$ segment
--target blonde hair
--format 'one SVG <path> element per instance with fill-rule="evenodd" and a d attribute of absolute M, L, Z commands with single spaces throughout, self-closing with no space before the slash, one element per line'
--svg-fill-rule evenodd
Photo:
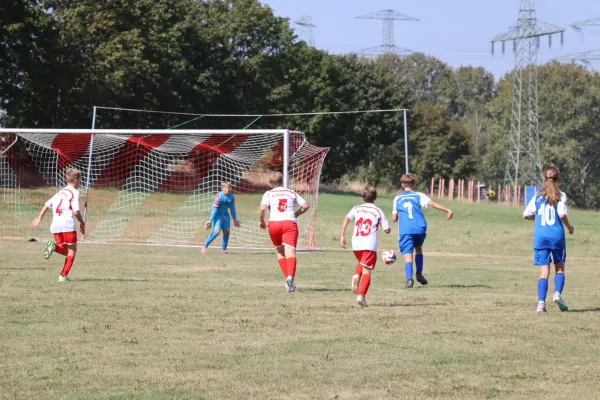
<path fill-rule="evenodd" d="M 230 182 L 222 182 L 221 187 L 223 189 L 227 187 L 230 188 L 232 188 L 232 183 Z"/>
<path fill-rule="evenodd" d="M 371 186 L 366 186 L 362 191 L 361 196 L 363 200 L 367 203 L 374 203 L 377 198 L 377 192 L 375 188 Z"/>
<path fill-rule="evenodd" d="M 272 172 L 269 176 L 269 183 L 270 183 L 272 187 L 278 187 L 283 185 L 283 174 L 279 172 Z"/>
<path fill-rule="evenodd" d="M 554 167 L 547 167 L 544 171 L 544 182 L 542 188 L 538 193 L 544 197 L 546 201 L 549 205 L 554 206 L 560 201 L 561 193 L 557 183 L 560 180 L 559 175 L 559 171 Z"/>
<path fill-rule="evenodd" d="M 66 173 L 66 182 L 69 184 L 71 184 L 75 182 L 76 180 L 81 178 L 81 174 L 79 170 L 73 168 L 69 168 Z"/>
<path fill-rule="evenodd" d="M 406 174 L 401 177 L 401 184 L 409 187 L 414 188 L 415 184 L 415 178 L 413 174 Z"/>

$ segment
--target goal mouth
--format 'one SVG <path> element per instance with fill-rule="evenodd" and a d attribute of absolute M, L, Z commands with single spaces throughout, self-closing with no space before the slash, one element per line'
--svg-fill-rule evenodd
<path fill-rule="evenodd" d="M 209 233 L 203 226 L 209 218 L 213 201 L 223 182 L 229 182 L 233 185 L 239 229 L 231 222 L 230 248 L 255 249 L 273 249 L 267 232 L 259 228 L 258 209 L 262 195 L 269 188 L 268 177 L 272 171 L 282 172 L 286 179 L 286 186 L 298 192 L 311 206 L 308 212 L 299 217 L 299 248 L 307 250 L 317 249 L 315 239 L 320 173 L 328 149 L 311 145 L 302 132 L 286 130 L 199 130 L 47 129 L 14 129 L 0 128 L 3 146 L 0 151 L 0 240 L 18 237 L 24 239 L 40 236 L 41 231 L 29 230 L 28 225 L 45 202 L 61 187 L 66 186 L 65 173 L 71 167 L 82 172 L 81 190 L 87 233 L 85 242 L 98 243 L 186 246 L 201 246 Z M 47 218 L 40 229 L 47 229 L 50 222 Z M 220 248 L 220 238 L 212 245 Z"/>

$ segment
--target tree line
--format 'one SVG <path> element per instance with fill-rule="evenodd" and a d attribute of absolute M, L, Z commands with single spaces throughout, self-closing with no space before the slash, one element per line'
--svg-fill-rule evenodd
<path fill-rule="evenodd" d="M 512 74 L 497 79 L 483 68 L 467 66 L 454 68 L 434 57 L 418 53 L 403 58 L 388 54 L 372 60 L 352 54 L 338 55 L 312 48 L 297 38 L 287 18 L 275 16 L 271 8 L 255 0 L 5 0 L 0 3 L 0 124 L 12 127 L 89 128 L 92 105 L 207 114 L 264 114 L 408 108 L 410 168 L 423 183 L 435 178 L 475 178 L 494 184 L 503 183 L 506 164 L 512 95 Z M 558 166 L 562 174 L 562 186 L 577 207 L 600 208 L 600 182 L 594 179 L 600 171 L 600 122 L 597 117 L 600 106 L 600 75 L 579 65 L 550 63 L 538 67 L 542 159 L 545 164 Z M 303 130 L 313 144 L 332 148 L 323 167 L 323 180 L 360 179 L 376 185 L 396 185 L 404 169 L 403 113 L 365 113 L 263 118 L 253 123 L 252 128 L 287 128 Z M 186 122 L 181 116 L 104 111 L 98 116 L 98 128 L 164 128 Z M 243 128 L 254 119 L 206 118 L 184 125 L 190 128 Z"/>

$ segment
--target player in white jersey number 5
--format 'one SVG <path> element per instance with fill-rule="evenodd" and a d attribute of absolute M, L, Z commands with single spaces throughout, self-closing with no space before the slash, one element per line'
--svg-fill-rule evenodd
<path fill-rule="evenodd" d="M 295 192 L 291 190 L 283 188 L 283 176 L 280 172 L 275 172 L 270 175 L 269 179 L 272 190 L 267 191 L 263 196 L 260 207 L 260 229 L 266 229 L 265 216 L 266 210 L 269 209 L 269 214 L 268 231 L 273 244 L 276 248 L 278 261 L 280 267 L 286 281 L 287 292 L 295 292 L 296 287 L 295 283 L 296 261 L 296 248 L 298 236 L 297 217 L 305 213 L 309 208 L 309 204 L 299 195 Z M 296 210 L 294 206 L 299 204 L 300 208 Z"/>
<path fill-rule="evenodd" d="M 369 288 L 371 279 L 371 274 L 375 267 L 377 259 L 377 234 L 380 229 L 389 235 L 390 231 L 390 226 L 382 210 L 376 207 L 374 203 L 377 197 L 377 192 L 373 187 L 367 186 L 363 189 L 361 196 L 365 204 L 353 207 L 343 220 L 340 240 L 342 248 L 346 248 L 346 241 L 345 234 L 347 226 L 351 220 L 356 221 L 354 227 L 352 239 L 352 248 L 358 263 L 355 268 L 355 273 L 352 280 L 352 291 L 358 295 L 356 301 L 359 306 L 363 307 L 367 307 L 366 294 Z"/>
<path fill-rule="evenodd" d="M 81 174 L 78 170 L 70 168 L 66 173 L 67 186 L 62 189 L 47 201 L 37 217 L 31 222 L 30 227 L 37 228 L 46 213 L 50 208 L 53 212 L 53 218 L 50 230 L 54 235 L 54 240 L 48 240 L 44 254 L 44 258 L 48 259 L 53 252 L 66 256 L 63 268 L 58 279 L 59 282 L 64 282 L 69 280 L 67 276 L 73 264 L 77 249 L 77 236 L 75 219 L 79 220 L 81 233 L 85 236 L 85 223 L 80 213 L 80 204 L 79 202 L 80 194 L 78 190 L 80 183 Z"/>

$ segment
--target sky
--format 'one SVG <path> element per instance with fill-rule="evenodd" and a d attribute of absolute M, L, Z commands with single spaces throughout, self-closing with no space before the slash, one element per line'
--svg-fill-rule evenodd
<path fill-rule="evenodd" d="M 291 22 L 299 20 L 302 16 L 310 16 L 317 27 L 313 31 L 316 47 L 334 54 L 358 52 L 362 49 L 381 45 L 383 21 L 355 18 L 362 15 L 386 9 L 391 9 L 418 19 L 421 21 L 395 21 L 395 45 L 437 57 L 454 67 L 463 65 L 482 66 L 499 78 L 514 68 L 514 58 L 512 54 L 512 45 L 506 47 L 507 51 L 503 57 L 500 45 L 496 45 L 495 56 L 491 54 L 491 38 L 506 31 L 517 22 L 520 0 L 322 0 L 262 0 L 279 16 L 290 18 Z M 565 42 L 561 49 L 560 35 L 554 35 L 553 46 L 549 50 L 547 38 L 542 39 L 538 60 L 542 63 L 559 56 L 600 49 L 600 26 L 585 28 L 583 36 L 569 27 L 573 22 L 600 18 L 600 0 L 536 0 L 537 19 L 565 28 Z"/>

